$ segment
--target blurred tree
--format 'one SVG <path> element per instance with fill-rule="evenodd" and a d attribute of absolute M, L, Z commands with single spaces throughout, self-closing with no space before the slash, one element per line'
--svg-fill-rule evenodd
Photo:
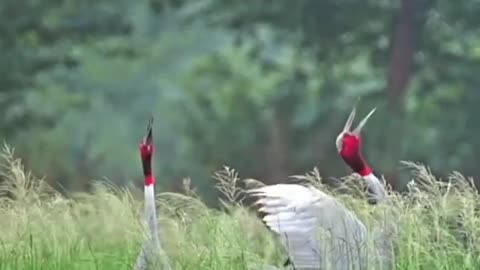
<path fill-rule="evenodd" d="M 389 125 L 387 131 L 385 152 L 389 154 L 390 158 L 386 176 L 392 186 L 398 186 L 398 170 L 396 169 L 397 161 L 402 155 L 403 146 L 405 139 L 405 134 L 403 131 L 405 127 L 404 118 L 404 101 L 408 88 L 408 84 L 411 78 L 415 51 L 415 31 L 421 31 L 422 26 L 419 22 L 423 15 L 420 11 L 421 9 L 417 4 L 417 0 L 402 0 L 395 25 L 390 44 L 391 50 L 390 62 L 387 71 L 387 100 L 390 110 L 387 114 L 390 121 L 386 121 Z"/>
<path fill-rule="evenodd" d="M 212 193 L 209 175 L 225 164 L 236 168 L 243 176 L 260 178 L 270 182 L 284 181 L 288 175 L 302 173 L 316 165 L 326 177 L 339 177 L 349 172 L 338 157 L 333 142 L 357 98 L 362 97 L 359 115 L 376 105 L 379 112 L 371 119 L 365 134 L 365 151 L 373 166 L 392 180 L 403 179 L 395 174 L 400 159 L 423 161 L 442 174 L 454 169 L 463 170 L 472 175 L 480 175 L 476 162 L 480 157 L 480 126 L 476 121 L 480 92 L 473 90 L 479 83 L 477 74 L 480 70 L 479 5 L 473 0 L 460 3 L 443 0 L 404 0 L 395 2 L 383 0 L 354 1 L 350 0 L 251 1 L 200 0 L 86 1 L 72 0 L 40 1 L 32 0 L 20 1 L 7 0 L 0 2 L 0 55 L 3 60 L 0 64 L 0 131 L 6 140 L 16 146 L 31 168 L 68 189 L 87 189 L 89 179 L 107 177 L 121 184 L 139 176 L 139 163 L 136 143 L 143 134 L 145 122 L 151 111 L 155 117 L 155 135 L 158 146 L 156 167 L 162 183 L 177 187 L 181 178 L 191 176 L 194 184 L 204 193 Z M 401 189 L 403 181 L 394 184 Z"/>

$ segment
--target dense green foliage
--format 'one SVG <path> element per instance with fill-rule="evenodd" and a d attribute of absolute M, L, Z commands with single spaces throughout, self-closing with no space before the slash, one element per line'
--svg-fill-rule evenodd
<path fill-rule="evenodd" d="M 0 270 L 67 269 L 131 269 L 140 248 L 142 240 L 142 207 L 136 197 L 141 198 L 141 191 L 120 189 L 111 185 L 96 183 L 93 193 L 76 193 L 68 199 L 54 191 L 44 182 L 24 172 L 20 160 L 14 159 L 11 151 L 7 149 L 2 155 L 1 175 L 6 179 L 0 187 L 0 191 L 8 193 L 9 197 L 2 197 L 0 208 Z M 358 185 L 359 178 L 352 176 L 346 178 L 341 192 L 323 187 L 317 171 L 295 178 L 318 186 L 334 195 L 358 215 L 370 231 L 377 225 L 379 214 L 388 213 L 396 217 L 386 220 L 397 225 L 399 229 L 394 233 L 397 270 L 423 270 L 471 270 L 480 268 L 480 220 L 477 212 L 480 200 L 478 193 L 469 187 L 470 180 L 455 172 L 444 183 L 436 180 L 425 167 L 411 163 L 404 163 L 412 173 L 408 195 L 391 194 L 390 202 L 382 206 L 373 207 L 367 203 Z M 286 255 L 275 238 L 243 202 L 238 174 L 229 167 L 215 174 L 216 187 L 226 195 L 222 202 L 223 210 L 219 211 L 207 207 L 185 183 L 185 194 L 163 192 L 158 194 L 159 224 L 163 244 L 175 269 L 187 270 L 192 269 L 258 269 L 266 265 L 282 265 Z"/>
<path fill-rule="evenodd" d="M 47 178 L 53 186 L 74 190 L 85 190 L 91 179 L 109 178 L 122 185 L 136 179 L 139 172 L 135 143 L 141 135 L 149 112 L 155 116 L 155 134 L 158 147 L 156 169 L 163 186 L 178 187 L 183 177 L 194 177 L 194 184 L 201 192 L 212 191 L 208 176 L 223 165 L 233 166 L 247 175 L 271 182 L 284 180 L 286 176 L 305 171 L 317 165 L 323 175 L 339 177 L 347 172 L 341 160 L 335 156 L 334 139 L 353 104 L 361 97 L 360 111 L 365 112 L 375 105 L 379 110 L 367 126 L 364 149 L 371 164 L 399 189 L 405 184 L 398 181 L 399 160 L 421 161 L 442 175 L 453 169 L 475 176 L 480 175 L 477 164 L 480 154 L 478 115 L 480 56 L 478 1 L 471 0 L 460 3 L 443 0 L 362 1 L 314 0 L 289 1 L 157 0 L 127 1 L 98 0 L 0 1 L 0 58 L 0 136 L 16 147 L 28 166 Z"/>

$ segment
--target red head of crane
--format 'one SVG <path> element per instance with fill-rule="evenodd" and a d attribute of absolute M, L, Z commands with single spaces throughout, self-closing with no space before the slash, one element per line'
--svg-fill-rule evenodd
<path fill-rule="evenodd" d="M 360 123 L 353 131 L 350 131 L 356 112 L 356 109 L 354 108 L 351 113 L 341 133 L 337 137 L 336 142 L 336 146 L 338 151 L 340 155 L 347 164 L 356 172 L 363 176 L 369 175 L 372 171 L 365 161 L 361 152 L 362 140 L 360 132 L 370 117 L 375 111 L 377 109 L 373 109 Z"/>
<path fill-rule="evenodd" d="M 134 268 L 135 270 L 158 269 L 171 269 L 167 258 L 161 246 L 159 234 L 158 234 L 154 187 L 155 183 L 155 179 L 152 168 L 152 160 L 154 152 L 153 135 L 152 133 L 153 117 L 151 117 L 147 126 L 147 135 L 142 140 L 140 144 L 140 154 L 144 177 L 145 214 L 145 218 L 149 229 L 149 238 L 143 245 L 141 252 L 138 257 Z M 155 268 L 148 268 L 153 264 Z"/>
<path fill-rule="evenodd" d="M 363 118 L 355 129 L 351 132 L 351 127 L 356 114 L 356 108 L 354 107 L 343 129 L 337 137 L 336 142 L 337 151 L 345 162 L 352 170 L 360 175 L 367 182 L 367 186 L 373 200 L 369 202 L 376 203 L 382 201 L 386 198 L 386 192 L 384 186 L 376 176 L 374 175 L 372 170 L 365 160 L 361 152 L 362 142 L 361 132 L 366 123 L 375 111 L 376 107 L 372 110 Z"/>
<path fill-rule="evenodd" d="M 140 144 L 140 154 L 142 162 L 143 171 L 145 179 L 145 186 L 153 186 L 155 183 L 155 179 L 152 172 L 152 157 L 154 153 L 154 146 L 152 140 L 153 135 L 152 134 L 153 117 L 151 117 L 148 123 L 147 130 L 147 135 L 143 139 Z"/>

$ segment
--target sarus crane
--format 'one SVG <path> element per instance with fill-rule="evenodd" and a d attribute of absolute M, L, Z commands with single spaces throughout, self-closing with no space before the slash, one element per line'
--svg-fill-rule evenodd
<path fill-rule="evenodd" d="M 342 270 L 393 269 L 393 255 L 391 235 L 392 229 L 381 220 L 375 225 L 379 227 L 369 231 L 359 218 L 333 197 L 310 185 L 290 184 L 274 184 L 248 190 L 249 194 L 253 196 L 262 220 L 269 229 L 278 235 L 288 254 L 288 259 L 284 266 L 290 265 L 297 270 L 317 269 Z M 369 202 L 373 204 L 379 204 L 387 202 L 387 194 L 384 184 L 373 174 L 372 170 L 363 157 L 361 150 L 362 143 L 361 132 L 367 121 L 376 109 L 371 110 L 369 114 L 363 118 L 355 129 L 351 132 L 351 128 L 356 112 L 356 107 L 354 107 L 343 129 L 336 139 L 336 146 L 339 154 L 350 168 L 361 176 L 366 183 L 369 193 Z M 384 215 L 379 219 L 386 219 Z"/>
<path fill-rule="evenodd" d="M 147 134 L 140 143 L 140 155 L 143 169 L 144 179 L 145 218 L 148 228 L 148 238 L 144 243 L 135 264 L 134 270 L 145 270 L 149 269 L 162 270 L 170 270 L 171 268 L 167 256 L 162 248 L 158 231 L 157 222 L 156 208 L 154 188 L 155 184 L 155 177 L 152 168 L 152 159 L 154 154 L 153 133 L 152 129 L 153 123 L 153 115 L 149 121 L 147 127 Z"/>

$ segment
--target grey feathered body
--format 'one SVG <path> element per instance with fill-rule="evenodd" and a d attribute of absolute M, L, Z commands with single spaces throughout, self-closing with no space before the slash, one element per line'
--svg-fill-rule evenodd
<path fill-rule="evenodd" d="M 391 240 L 391 230 L 386 227 L 379 227 L 369 232 L 362 222 L 351 212 L 329 195 L 313 187 L 293 184 L 279 184 L 253 189 L 248 192 L 258 197 L 259 211 L 264 214 L 263 220 L 267 227 L 278 234 L 296 270 L 356 270 L 379 269 L 386 270 L 392 269 L 393 256 Z"/>

